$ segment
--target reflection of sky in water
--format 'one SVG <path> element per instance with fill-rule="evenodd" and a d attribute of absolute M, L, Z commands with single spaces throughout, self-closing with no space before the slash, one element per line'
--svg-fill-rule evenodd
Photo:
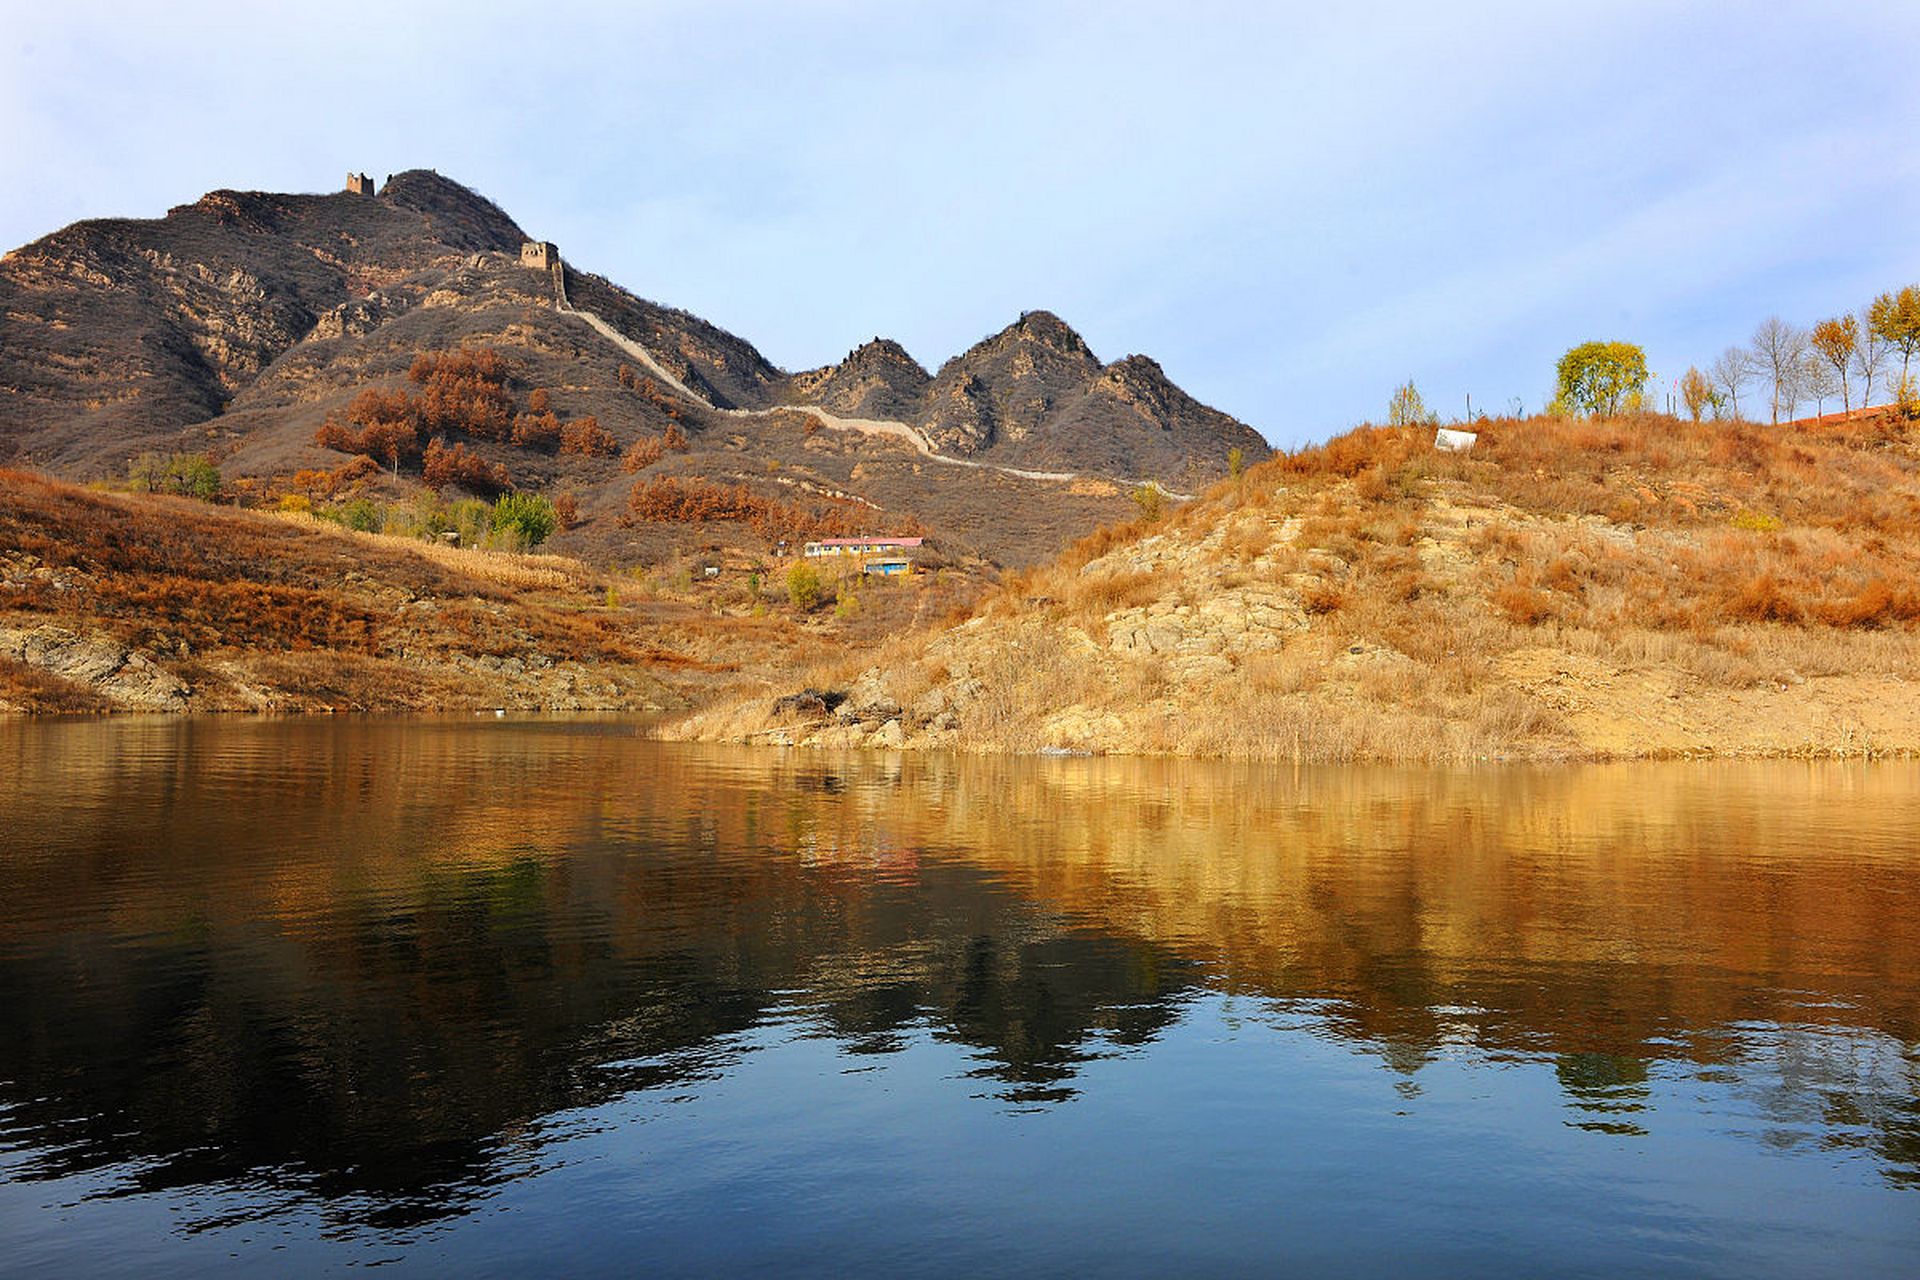
<path fill-rule="evenodd" d="M 778 1267 L 976 1271 L 995 1267 L 1464 1272 L 1532 1267 L 1561 1273 L 1892 1274 L 1920 1242 L 1920 1065 L 1913 1047 L 1920 938 L 1911 865 L 1920 773 L 1909 766 L 1676 766 L 1450 773 L 1261 770 L 1158 762 L 857 759 L 653 747 L 613 727 L 356 722 L 0 725 L 0 809 L 22 816 L 0 871 L 0 1223 L 24 1260 L 186 1274 L 278 1256 L 306 1267 L 392 1258 L 417 1268 Z"/>

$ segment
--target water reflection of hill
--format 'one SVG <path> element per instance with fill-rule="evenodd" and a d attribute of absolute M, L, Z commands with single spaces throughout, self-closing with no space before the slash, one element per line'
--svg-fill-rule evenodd
<path fill-rule="evenodd" d="M 1649 1065 L 1682 1063 L 1741 1081 L 1781 1135 L 1870 1144 L 1895 1178 L 1920 1170 L 1913 1045 L 1920 955 L 1908 831 L 1920 829 L 1920 776 L 1905 766 L 1681 766 L 1482 773 L 1283 772 L 1131 761 L 861 760 L 668 748 L 589 728 L 250 722 L 0 728 L 0 812 L 22 815 L 0 869 L 0 1068 L 9 1141 L 34 1147 L 31 1176 L 137 1162 L 136 1185 L 183 1186 L 265 1175 L 401 1222 L 449 1212 L 522 1159 L 542 1116 L 728 1069 L 741 1035 L 778 1014 L 836 1038 L 848 1052 L 885 1054 L 922 1029 L 969 1046 L 1001 1095 L 1026 1106 L 1070 1097 L 1086 1056 L 1151 1041 L 1196 990 L 1226 988 L 1411 1073 L 1442 1051 L 1552 1059 L 1578 1121 L 1614 1133 L 1639 1125 Z"/>

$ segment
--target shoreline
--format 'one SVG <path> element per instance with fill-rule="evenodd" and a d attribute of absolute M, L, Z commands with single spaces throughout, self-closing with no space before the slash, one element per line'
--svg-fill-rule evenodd
<path fill-rule="evenodd" d="M 1567 766 L 1620 763 L 1782 761 L 1877 763 L 1920 760 L 1920 744 L 1862 745 L 1842 742 L 1760 747 L 1724 744 L 1650 748 L 1642 751 L 1558 746 L 1533 747 L 1480 755 L 1389 755 L 1221 754 L 1105 748 L 1016 747 L 964 742 L 955 737 L 909 736 L 897 743 L 876 743 L 845 734 L 796 735 L 797 727 L 777 727 L 742 736 L 698 736 L 677 732 L 704 709 L 679 714 L 644 707 L 558 708 L 449 705 L 411 708 L 179 709 L 34 710 L 0 709 L 0 723 L 64 723 L 142 720 L 171 723 L 205 720 L 312 721 L 393 720 L 500 723 L 533 721 L 624 724 L 651 741 L 698 747 L 727 747 L 788 752 L 939 755 L 1011 759 L 1095 759 L 1238 764 L 1408 766 Z"/>

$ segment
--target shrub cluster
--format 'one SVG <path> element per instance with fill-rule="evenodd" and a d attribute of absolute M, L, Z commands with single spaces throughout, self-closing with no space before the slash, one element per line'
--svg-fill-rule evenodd
<path fill-rule="evenodd" d="M 458 484 L 491 495 L 511 486 L 510 474 L 501 465 L 485 463 L 447 437 L 458 436 L 520 448 L 594 458 L 618 456 L 619 443 L 592 415 L 564 423 L 552 409 L 550 392 L 537 387 L 528 394 L 524 410 L 516 412 L 510 365 L 495 348 L 479 347 L 418 354 L 408 370 L 408 378 L 419 390 L 368 388 L 358 393 L 342 415 L 330 415 L 315 433 L 315 442 L 325 448 L 373 459 L 398 474 L 403 466 L 419 465 L 430 487 Z"/>
<path fill-rule="evenodd" d="M 563 525 L 561 505 L 542 496 L 517 493 L 503 494 L 492 503 L 470 498 L 447 502 L 431 491 L 423 491 L 412 502 L 383 504 L 364 497 L 312 511 L 316 517 L 359 531 L 439 541 L 447 534 L 455 534 L 460 545 L 523 552 L 542 543 Z M 563 501 L 571 501 L 570 495 L 562 495 Z"/>
<path fill-rule="evenodd" d="M 623 363 L 619 366 L 617 377 L 622 387 L 636 392 L 670 419 L 677 420 L 682 417 L 683 410 L 680 402 L 664 390 L 652 376 L 640 374 L 629 365 Z"/>
<path fill-rule="evenodd" d="M 494 348 L 482 347 L 418 354 L 409 369 L 408 378 L 422 388 L 417 401 L 421 422 L 429 431 L 460 431 L 476 438 L 503 441 L 509 438 L 513 412 L 513 396 L 508 388 L 509 370 L 506 360 Z"/>
<path fill-rule="evenodd" d="M 559 432 L 559 453 L 588 457 L 613 457 L 619 454 L 619 444 L 612 434 L 600 425 L 595 416 L 591 415 L 568 422 Z"/>
<path fill-rule="evenodd" d="M 488 462 L 458 442 L 449 447 L 437 438 L 429 443 L 422 460 L 422 480 L 429 488 L 438 491 L 452 484 L 478 494 L 493 495 L 513 487 L 509 471 L 502 465 Z"/>
<path fill-rule="evenodd" d="M 218 466 L 204 454 L 178 454 L 164 455 L 148 452 L 131 461 L 128 470 L 128 485 L 135 490 L 154 493 L 170 493 L 212 502 L 221 495 L 222 479 Z"/>

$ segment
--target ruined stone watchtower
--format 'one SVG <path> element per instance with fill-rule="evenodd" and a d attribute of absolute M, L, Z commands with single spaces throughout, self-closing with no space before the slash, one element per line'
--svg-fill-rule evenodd
<path fill-rule="evenodd" d="M 376 195 L 376 184 L 368 174 L 348 172 L 345 190 L 351 194 L 370 196 Z"/>
<path fill-rule="evenodd" d="M 556 245 L 550 242 L 540 241 L 523 242 L 520 252 L 520 264 L 524 267 L 542 270 L 549 270 L 560 262 L 560 254 Z"/>

